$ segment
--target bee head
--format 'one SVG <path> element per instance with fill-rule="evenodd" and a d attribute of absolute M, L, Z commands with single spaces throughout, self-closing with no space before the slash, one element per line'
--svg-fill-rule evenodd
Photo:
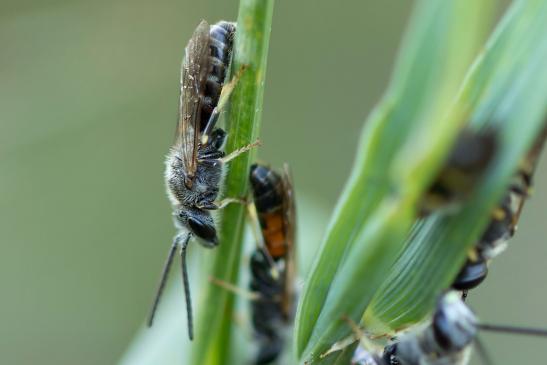
<path fill-rule="evenodd" d="M 475 338 L 477 330 L 476 324 L 477 320 L 476 316 L 462 300 L 459 293 L 452 291 L 441 296 L 432 320 L 433 332 L 435 339 L 441 348 L 447 351 L 459 351 L 472 342 Z"/>
<path fill-rule="evenodd" d="M 200 239 L 200 243 L 206 247 L 210 248 L 218 246 L 218 239 L 214 221 L 210 214 L 208 212 L 198 209 L 191 209 L 184 207 L 182 207 L 175 210 L 174 216 L 178 226 L 181 226 L 187 229 L 194 235 Z"/>

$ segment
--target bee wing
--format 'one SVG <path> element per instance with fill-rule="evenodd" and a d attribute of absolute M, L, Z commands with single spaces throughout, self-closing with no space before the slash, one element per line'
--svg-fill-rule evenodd
<path fill-rule="evenodd" d="M 292 309 L 295 295 L 294 290 L 294 285 L 296 277 L 296 248 L 295 244 L 296 230 L 296 213 L 294 191 L 292 182 L 292 178 L 288 164 L 284 164 L 282 177 L 283 189 L 283 211 L 284 215 L 283 220 L 287 247 L 286 268 L 282 305 L 283 311 L 285 318 L 290 318 L 292 314 Z"/>
<path fill-rule="evenodd" d="M 179 109 L 179 117 L 177 131 L 176 142 L 180 149 L 184 170 L 187 174 L 186 178 L 191 181 L 195 175 L 197 164 L 197 153 L 199 142 L 201 105 L 205 90 L 206 82 L 209 69 L 209 56 L 210 52 L 209 47 L 210 42 L 209 29 L 209 25 L 204 19 L 197 27 L 187 45 L 181 71 L 181 85 Z"/>

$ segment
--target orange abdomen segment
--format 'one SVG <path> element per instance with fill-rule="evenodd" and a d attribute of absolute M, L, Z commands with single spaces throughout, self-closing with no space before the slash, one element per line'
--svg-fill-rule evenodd
<path fill-rule="evenodd" d="M 259 214 L 260 223 L 266 247 L 272 258 L 284 257 L 287 252 L 286 238 L 284 232 L 284 223 L 281 209 L 276 210 L 276 211 Z"/>

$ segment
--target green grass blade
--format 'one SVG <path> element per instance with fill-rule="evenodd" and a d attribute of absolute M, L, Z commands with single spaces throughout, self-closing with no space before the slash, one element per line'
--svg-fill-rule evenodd
<path fill-rule="evenodd" d="M 444 118 L 456 94 L 461 80 L 481 37 L 482 27 L 479 21 L 462 22 L 461 19 L 477 19 L 475 15 L 487 13 L 489 2 L 464 1 L 460 2 L 442 2 L 423 0 L 418 3 L 397 66 L 397 70 L 386 95 L 366 123 L 353 171 L 335 211 L 324 242 L 306 283 L 297 313 L 295 339 L 297 352 L 303 360 L 317 359 L 333 343 L 350 334 L 350 328 L 340 318 L 344 315 L 358 321 L 375 291 L 386 275 L 402 245 L 404 237 L 414 218 L 415 201 L 430 181 L 455 137 L 461 118 Z M 413 181 L 408 177 L 407 166 L 400 167 L 396 162 L 406 155 L 405 143 L 424 145 L 419 158 L 412 164 L 413 171 L 424 171 L 420 179 Z M 438 139 L 429 146 L 419 142 L 431 139 L 432 134 Z"/>
<path fill-rule="evenodd" d="M 450 216 L 435 216 L 422 221 L 414 230 L 404 252 L 395 264 L 392 272 L 375 297 L 363 320 L 369 330 L 379 333 L 390 332 L 420 321 L 431 310 L 437 295 L 450 284 L 462 265 L 468 248 L 477 240 L 487 223 L 491 210 L 501 198 L 514 171 L 544 125 L 544 120 L 547 109 L 547 69 L 545 62 L 547 58 L 547 21 L 547 4 L 541 1 L 515 2 L 501 22 L 488 44 L 484 54 L 478 60 L 468 78 L 461 95 L 457 102 L 460 108 L 468 108 L 472 127 L 493 127 L 500 132 L 500 146 L 494 166 L 468 202 L 458 214 Z"/>
<path fill-rule="evenodd" d="M 267 56 L 274 0 L 241 0 L 237 22 L 238 26 L 235 42 L 231 73 L 235 74 L 242 66 L 246 68 L 232 95 L 229 105 L 227 125 L 228 136 L 226 151 L 229 152 L 252 142 L 257 138 L 260 127 Z M 229 357 L 233 319 L 234 295 L 211 284 L 206 288 L 204 297 L 200 302 L 196 336 L 196 342 L 192 349 L 192 364 L 205 364 L 209 365 L 224 364 Z M 209 257 L 214 262 L 210 276 L 236 284 L 239 270 L 245 219 L 245 209 L 242 205 L 232 204 L 224 209 L 220 227 L 220 245 Z M 243 197 L 247 195 L 248 173 L 254 150 L 232 161 L 229 165 L 224 196 L 235 197 Z"/>

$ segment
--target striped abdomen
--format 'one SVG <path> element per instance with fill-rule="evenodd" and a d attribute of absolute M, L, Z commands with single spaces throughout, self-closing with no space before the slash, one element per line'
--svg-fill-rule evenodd
<path fill-rule="evenodd" d="M 256 164 L 251 167 L 250 181 L 253 193 L 253 198 L 266 247 L 271 257 L 275 259 L 285 257 L 288 249 L 287 244 L 285 215 L 283 198 L 284 200 L 283 184 L 281 176 L 268 167 Z"/>
<path fill-rule="evenodd" d="M 235 23 L 220 21 L 210 27 L 210 54 L 209 65 L 210 69 L 206 85 L 204 98 L 202 104 L 201 118 L 202 122 L 200 128 L 203 131 L 210 117 L 213 110 L 218 104 L 220 95 L 229 65 L 233 46 L 233 41 L 236 29 Z"/>
<path fill-rule="evenodd" d="M 482 282 L 488 273 L 487 261 L 492 259 L 505 249 L 509 240 L 514 236 L 522 209 L 531 189 L 533 175 L 539 154 L 542 150 L 547 130 L 544 129 L 535 142 L 520 165 L 511 182 L 507 191 L 500 204 L 493 209 L 491 216 L 491 220 L 468 258 L 467 262 L 463 267 L 452 285 L 455 290 L 469 290 L 474 288 Z"/>

